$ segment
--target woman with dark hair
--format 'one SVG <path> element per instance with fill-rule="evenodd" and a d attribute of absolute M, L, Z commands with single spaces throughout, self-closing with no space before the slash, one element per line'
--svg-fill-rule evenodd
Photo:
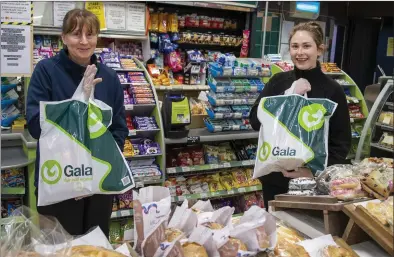
<path fill-rule="evenodd" d="M 309 22 L 296 25 L 290 34 L 289 40 L 290 52 L 291 58 L 295 66 L 294 70 L 275 74 L 265 86 L 262 92 L 252 108 L 250 115 L 250 121 L 254 130 L 259 130 L 261 125 L 257 117 L 257 108 L 262 97 L 281 95 L 290 91 L 293 93 L 303 95 L 307 93 L 308 98 L 326 98 L 332 100 L 338 104 L 335 112 L 330 119 L 329 127 L 328 150 L 328 165 L 347 163 L 346 157 L 349 151 L 351 143 L 351 135 L 350 120 L 346 98 L 342 87 L 336 82 L 322 72 L 318 59 L 324 52 L 323 36 L 323 32 L 319 24 L 315 22 Z M 291 171 L 273 172 L 260 178 L 263 185 L 263 194 L 266 208 L 268 208 L 268 201 L 274 200 L 275 195 L 288 192 L 288 183 L 291 178 L 304 177 L 313 177 L 312 172 L 306 168 L 300 168 L 296 171 Z M 294 91 L 292 86 L 295 81 Z"/>
<path fill-rule="evenodd" d="M 75 9 L 68 12 L 64 17 L 62 31 L 62 38 L 65 48 L 61 50 L 59 54 L 49 59 L 43 60 L 38 63 L 32 75 L 27 96 L 27 123 L 30 134 L 39 141 L 41 132 L 40 123 L 40 101 L 59 101 L 71 99 L 80 82 L 84 79 L 83 87 L 86 100 L 88 99 L 94 86 L 94 97 L 112 107 L 113 113 L 112 123 L 109 129 L 121 150 L 123 149 L 125 140 L 128 134 L 123 103 L 124 99 L 122 86 L 115 71 L 105 65 L 98 63 L 94 53 L 97 43 L 100 26 L 99 21 L 94 14 L 86 10 Z M 56 204 L 38 207 L 38 213 L 45 215 L 54 216 L 70 235 L 82 235 L 94 226 L 99 226 L 108 237 L 109 231 L 109 221 L 112 210 L 113 195 L 94 195 L 84 198 L 67 200 Z M 35 186 L 38 186 L 40 154 L 38 145 L 35 169 Z"/>

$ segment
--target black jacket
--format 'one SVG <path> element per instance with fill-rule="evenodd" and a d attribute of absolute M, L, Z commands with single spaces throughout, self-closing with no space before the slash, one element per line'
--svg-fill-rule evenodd
<path fill-rule="evenodd" d="M 328 150 L 328 166 L 336 164 L 343 164 L 347 163 L 346 158 L 350 149 L 351 143 L 351 133 L 350 120 L 346 97 L 342 87 L 334 80 L 322 72 L 319 63 L 316 68 L 309 70 L 300 70 L 296 69 L 291 71 L 279 73 L 274 75 L 265 86 L 262 92 L 251 109 L 250 116 L 250 121 L 253 129 L 258 131 L 260 128 L 260 122 L 257 117 L 257 108 L 261 99 L 261 98 L 270 96 L 283 95 L 285 90 L 289 89 L 294 81 L 300 78 L 305 78 L 311 85 L 311 91 L 307 92 L 308 98 L 327 98 L 337 103 L 338 105 L 334 114 L 330 119 Z"/>

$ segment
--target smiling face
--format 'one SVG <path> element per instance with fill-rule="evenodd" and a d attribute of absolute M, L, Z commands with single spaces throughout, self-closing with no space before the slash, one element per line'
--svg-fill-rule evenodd
<path fill-rule="evenodd" d="M 90 29 L 85 25 L 82 29 L 78 27 L 72 31 L 66 34 L 62 34 L 62 39 L 64 43 L 67 47 L 70 59 L 79 64 L 85 66 L 90 64 L 91 57 L 94 53 L 97 43 L 97 38 L 98 38 L 97 34 L 93 33 L 91 29 Z"/>
<path fill-rule="evenodd" d="M 322 54 L 323 49 L 323 45 L 317 45 L 312 36 L 310 32 L 304 30 L 300 30 L 295 32 L 290 41 L 290 52 L 291 58 L 294 64 L 298 69 L 303 70 L 307 70 L 312 69 L 316 67 L 318 57 Z"/>

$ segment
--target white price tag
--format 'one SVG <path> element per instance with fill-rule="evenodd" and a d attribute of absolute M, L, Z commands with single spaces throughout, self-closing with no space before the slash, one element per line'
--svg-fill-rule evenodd
<path fill-rule="evenodd" d="M 231 166 L 231 164 L 227 162 L 223 163 L 223 166 L 226 168 L 230 168 Z"/>
<path fill-rule="evenodd" d="M 234 119 L 238 119 L 242 118 L 242 113 L 234 113 L 233 116 Z"/>
<path fill-rule="evenodd" d="M 165 86 L 159 86 L 159 89 L 162 90 L 166 90 L 167 87 Z"/>
<path fill-rule="evenodd" d="M 350 118 L 350 122 L 353 123 L 354 123 L 354 119 L 352 118 Z"/>
<path fill-rule="evenodd" d="M 242 193 L 246 192 L 246 189 L 242 187 L 238 189 L 238 192 Z"/>
<path fill-rule="evenodd" d="M 172 90 L 174 88 L 171 86 L 167 86 L 168 90 Z"/>
<path fill-rule="evenodd" d="M 121 211 L 120 212 L 121 216 L 124 217 L 130 216 L 130 211 L 128 210 L 123 210 Z"/>
<path fill-rule="evenodd" d="M 136 130 L 129 130 L 129 136 L 136 136 L 137 133 Z"/>
<path fill-rule="evenodd" d="M 167 168 L 167 173 L 176 173 L 176 168 Z"/>
<path fill-rule="evenodd" d="M 125 109 L 128 110 L 133 110 L 134 105 L 125 105 Z"/>
<path fill-rule="evenodd" d="M 144 187 L 144 182 L 143 181 L 139 181 L 137 182 L 136 183 L 136 188 L 140 188 Z"/>
<path fill-rule="evenodd" d="M 206 193 L 201 193 L 200 196 L 202 198 L 207 198 L 208 196 L 208 194 Z"/>
<path fill-rule="evenodd" d="M 218 169 L 219 167 L 219 165 L 217 164 L 212 164 L 210 165 L 211 169 Z"/>
<path fill-rule="evenodd" d="M 130 241 L 134 240 L 134 230 L 132 229 L 127 229 L 129 230 L 125 230 L 124 233 L 123 240 L 126 241 Z"/>
<path fill-rule="evenodd" d="M 185 198 L 184 196 L 178 196 L 178 201 L 183 202 Z"/>
<path fill-rule="evenodd" d="M 242 161 L 242 165 L 247 166 L 252 164 L 252 161 L 250 160 L 244 160 L 246 161 Z"/>
<path fill-rule="evenodd" d="M 185 172 L 189 172 L 190 171 L 190 167 L 182 167 L 182 171 Z"/>
<path fill-rule="evenodd" d="M 226 193 L 229 195 L 233 195 L 235 193 L 234 190 L 230 190 Z"/>
<path fill-rule="evenodd" d="M 224 113 L 215 113 L 215 118 L 218 119 L 222 119 L 224 115 L 222 114 Z"/>
<path fill-rule="evenodd" d="M 389 115 L 385 116 L 385 117 L 382 122 L 382 123 L 386 125 L 390 125 L 391 120 L 392 116 Z"/>

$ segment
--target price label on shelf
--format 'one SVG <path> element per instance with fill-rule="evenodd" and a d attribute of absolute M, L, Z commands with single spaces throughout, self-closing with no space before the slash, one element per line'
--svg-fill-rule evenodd
<path fill-rule="evenodd" d="M 213 197 L 218 196 L 222 193 L 218 192 L 212 192 L 211 194 Z"/>
<path fill-rule="evenodd" d="M 219 165 L 217 164 L 211 164 L 210 167 L 212 169 L 218 169 L 219 167 Z"/>
<path fill-rule="evenodd" d="M 182 171 L 185 172 L 189 172 L 190 171 L 190 167 L 182 167 Z"/>
<path fill-rule="evenodd" d="M 250 160 L 244 160 L 246 161 L 242 161 L 242 165 L 247 166 L 247 165 L 251 165 L 252 163 L 252 161 Z"/>
<path fill-rule="evenodd" d="M 207 198 L 208 196 L 208 194 L 206 193 L 201 193 L 200 196 L 202 198 Z"/>
<path fill-rule="evenodd" d="M 242 187 L 238 189 L 238 192 L 243 193 L 247 192 L 246 191 L 246 189 Z"/>
<path fill-rule="evenodd" d="M 189 136 L 191 137 L 187 137 L 187 144 L 195 144 L 200 142 L 200 137 L 198 136 Z"/>
<path fill-rule="evenodd" d="M 159 89 L 162 90 L 167 90 L 165 89 L 169 87 L 164 86 L 159 86 Z"/>
<path fill-rule="evenodd" d="M 234 190 L 230 190 L 226 193 L 229 195 L 233 195 L 235 193 Z"/>
<path fill-rule="evenodd" d="M 176 173 L 176 168 L 167 168 L 167 173 Z"/>
<path fill-rule="evenodd" d="M 223 163 L 223 166 L 226 168 L 230 168 L 231 166 L 232 165 L 228 162 L 224 162 L 226 163 Z"/>
<path fill-rule="evenodd" d="M 136 130 L 129 130 L 129 136 L 136 136 L 137 133 Z"/>
<path fill-rule="evenodd" d="M 121 216 L 123 217 L 130 216 L 130 211 L 128 210 L 123 210 L 121 211 L 120 212 Z"/>
<path fill-rule="evenodd" d="M 125 105 L 125 109 L 128 110 L 133 110 L 133 107 L 135 106 L 131 105 Z"/>
<path fill-rule="evenodd" d="M 137 182 L 136 183 L 136 188 L 140 188 L 144 187 L 144 182 L 143 181 L 139 181 Z"/>

